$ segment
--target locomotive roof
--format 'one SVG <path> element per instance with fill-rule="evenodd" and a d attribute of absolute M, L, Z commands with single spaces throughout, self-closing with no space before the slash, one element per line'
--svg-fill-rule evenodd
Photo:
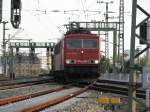
<path fill-rule="evenodd" d="M 62 40 L 64 40 L 65 38 L 68 37 L 70 34 L 71 36 L 77 36 L 77 35 L 91 35 L 90 37 L 93 37 L 94 36 L 95 37 L 95 36 L 98 37 L 96 36 L 97 34 L 93 34 L 88 29 L 85 29 L 85 28 L 78 28 L 78 29 L 73 29 L 66 32 L 66 34 L 64 34 L 64 36 L 56 44 L 60 43 Z M 93 35 L 93 36 L 92 35 Z"/>
<path fill-rule="evenodd" d="M 89 37 L 93 38 L 94 37 L 98 37 L 97 34 L 82 34 L 79 33 L 75 34 L 69 34 L 65 35 L 63 39 L 65 38 L 76 37 Z"/>
<path fill-rule="evenodd" d="M 91 34 L 91 33 L 88 29 L 82 28 L 74 28 L 76 29 L 72 29 L 68 31 L 67 31 L 65 35 L 72 34 Z"/>

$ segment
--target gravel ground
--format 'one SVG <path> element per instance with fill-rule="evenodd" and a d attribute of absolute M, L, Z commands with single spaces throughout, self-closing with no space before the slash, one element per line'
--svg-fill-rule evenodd
<path fill-rule="evenodd" d="M 112 112 L 111 110 L 103 111 L 104 110 L 101 104 L 98 103 L 97 100 L 99 98 L 102 96 L 101 92 L 93 91 L 91 90 L 78 96 L 77 97 L 70 100 L 66 101 L 63 103 L 59 104 L 55 106 L 53 106 L 42 111 L 43 112 Z M 125 111 L 117 110 L 119 111 L 115 111 L 118 112 L 127 112 Z"/>
<path fill-rule="evenodd" d="M 40 85 L 36 85 L 24 87 L 13 89 L 5 90 L 1 90 L 0 93 L 0 99 L 10 97 L 19 95 L 23 95 L 33 93 L 35 92 L 47 90 L 53 88 L 61 86 L 59 84 L 59 86 L 54 84 L 50 85 L 52 84 L 38 84 Z"/>
<path fill-rule="evenodd" d="M 78 96 L 77 97 L 70 100 L 68 100 L 55 106 L 50 107 L 40 112 L 128 112 L 128 108 L 126 107 L 128 107 L 127 98 L 123 97 L 125 96 L 120 96 L 115 94 L 107 93 L 102 94 L 102 93 L 97 91 L 91 90 L 89 90 L 89 91 L 82 94 Z M 103 106 L 97 102 L 97 99 L 103 96 L 112 97 L 117 97 L 117 96 L 121 98 L 124 98 L 120 101 L 123 102 L 120 106 L 116 107 L 116 110 L 112 111 L 111 109 L 104 110 Z M 137 104 L 137 112 L 141 112 L 143 111 L 143 107 L 141 107 L 141 104 Z"/>

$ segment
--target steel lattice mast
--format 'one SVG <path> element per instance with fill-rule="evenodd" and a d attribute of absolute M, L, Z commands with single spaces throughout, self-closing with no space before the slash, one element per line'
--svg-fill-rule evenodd
<path fill-rule="evenodd" d="M 124 71 L 124 0 L 120 0 L 119 11 L 119 31 L 118 46 L 118 63 L 120 63 L 122 68 L 122 71 Z"/>

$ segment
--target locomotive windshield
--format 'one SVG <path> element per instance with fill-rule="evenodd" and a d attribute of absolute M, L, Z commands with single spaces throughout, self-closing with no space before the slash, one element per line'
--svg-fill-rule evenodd
<path fill-rule="evenodd" d="M 82 43 L 81 39 L 68 39 L 67 42 L 67 48 L 74 49 L 78 48 L 82 48 Z"/>
<path fill-rule="evenodd" d="M 67 48 L 71 49 L 82 48 L 91 49 L 98 48 L 97 41 L 96 39 L 68 39 L 67 42 Z"/>
<path fill-rule="evenodd" d="M 95 39 L 83 39 L 83 48 L 93 48 L 91 49 L 96 48 L 97 48 L 97 40 Z"/>

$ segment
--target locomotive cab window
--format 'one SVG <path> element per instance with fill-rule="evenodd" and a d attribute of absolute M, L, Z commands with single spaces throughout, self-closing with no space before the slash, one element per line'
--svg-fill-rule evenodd
<path fill-rule="evenodd" d="M 67 48 L 71 49 L 84 48 L 93 49 L 98 48 L 98 44 L 96 39 L 68 39 L 67 42 Z"/>
<path fill-rule="evenodd" d="M 67 48 L 74 49 L 78 48 L 82 48 L 82 43 L 81 39 L 68 39 L 67 42 Z"/>
<path fill-rule="evenodd" d="M 93 49 L 98 47 L 97 44 L 97 40 L 95 39 L 83 39 L 83 48 L 88 48 Z"/>

